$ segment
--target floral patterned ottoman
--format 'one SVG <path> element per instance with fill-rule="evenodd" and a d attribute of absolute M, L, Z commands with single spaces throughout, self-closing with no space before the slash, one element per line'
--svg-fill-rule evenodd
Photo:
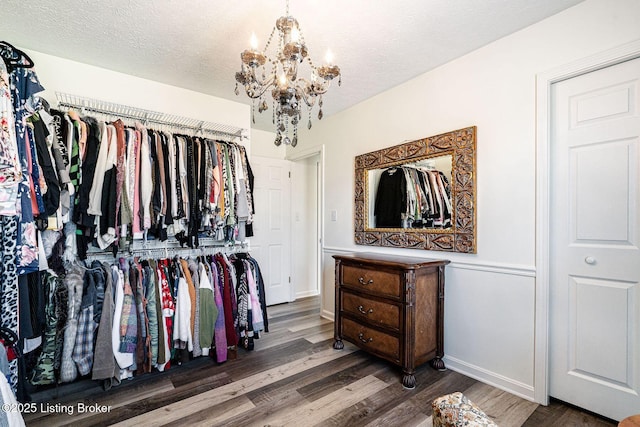
<path fill-rule="evenodd" d="M 461 426 L 478 427 L 497 426 L 484 412 L 460 392 L 456 392 L 435 399 L 432 404 L 433 412 L 433 427 L 463 427 Z"/>

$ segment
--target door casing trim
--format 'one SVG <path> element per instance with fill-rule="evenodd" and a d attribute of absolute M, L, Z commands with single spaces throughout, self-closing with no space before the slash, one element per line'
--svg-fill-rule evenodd
<path fill-rule="evenodd" d="M 550 179 L 551 107 L 551 86 L 555 83 L 640 57 L 640 39 L 632 42 L 570 63 L 536 75 L 536 211 L 535 262 L 536 268 L 535 291 L 534 369 L 534 398 L 537 403 L 548 405 L 549 401 L 549 324 L 550 248 Z"/>

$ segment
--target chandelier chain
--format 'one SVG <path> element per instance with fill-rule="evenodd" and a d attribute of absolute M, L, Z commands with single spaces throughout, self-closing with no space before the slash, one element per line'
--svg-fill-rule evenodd
<path fill-rule="evenodd" d="M 267 42 L 264 49 L 265 53 L 267 51 L 271 43 L 271 42 L 276 30 L 275 26 L 272 30 Z"/>

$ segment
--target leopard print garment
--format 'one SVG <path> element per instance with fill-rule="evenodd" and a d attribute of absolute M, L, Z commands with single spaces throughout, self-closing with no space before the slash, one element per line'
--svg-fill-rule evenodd
<path fill-rule="evenodd" d="M 0 267 L 0 305 L 1 313 L 0 317 L 1 325 L 9 329 L 18 334 L 18 320 L 18 279 L 16 263 L 17 257 L 18 217 L 14 216 L 0 216 L 0 231 L 2 246 L 1 252 L 2 258 L 2 264 Z M 9 363 L 9 374 L 10 384 L 16 393 L 18 377 L 18 360 L 14 360 Z"/>

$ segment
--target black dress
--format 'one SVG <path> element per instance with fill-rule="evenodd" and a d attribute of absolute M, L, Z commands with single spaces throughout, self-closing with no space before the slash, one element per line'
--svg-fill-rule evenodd
<path fill-rule="evenodd" d="M 406 211 L 407 201 L 406 180 L 404 172 L 399 168 L 388 168 L 381 175 L 376 195 L 374 210 L 376 228 L 400 228 L 402 225 L 402 213 Z"/>

